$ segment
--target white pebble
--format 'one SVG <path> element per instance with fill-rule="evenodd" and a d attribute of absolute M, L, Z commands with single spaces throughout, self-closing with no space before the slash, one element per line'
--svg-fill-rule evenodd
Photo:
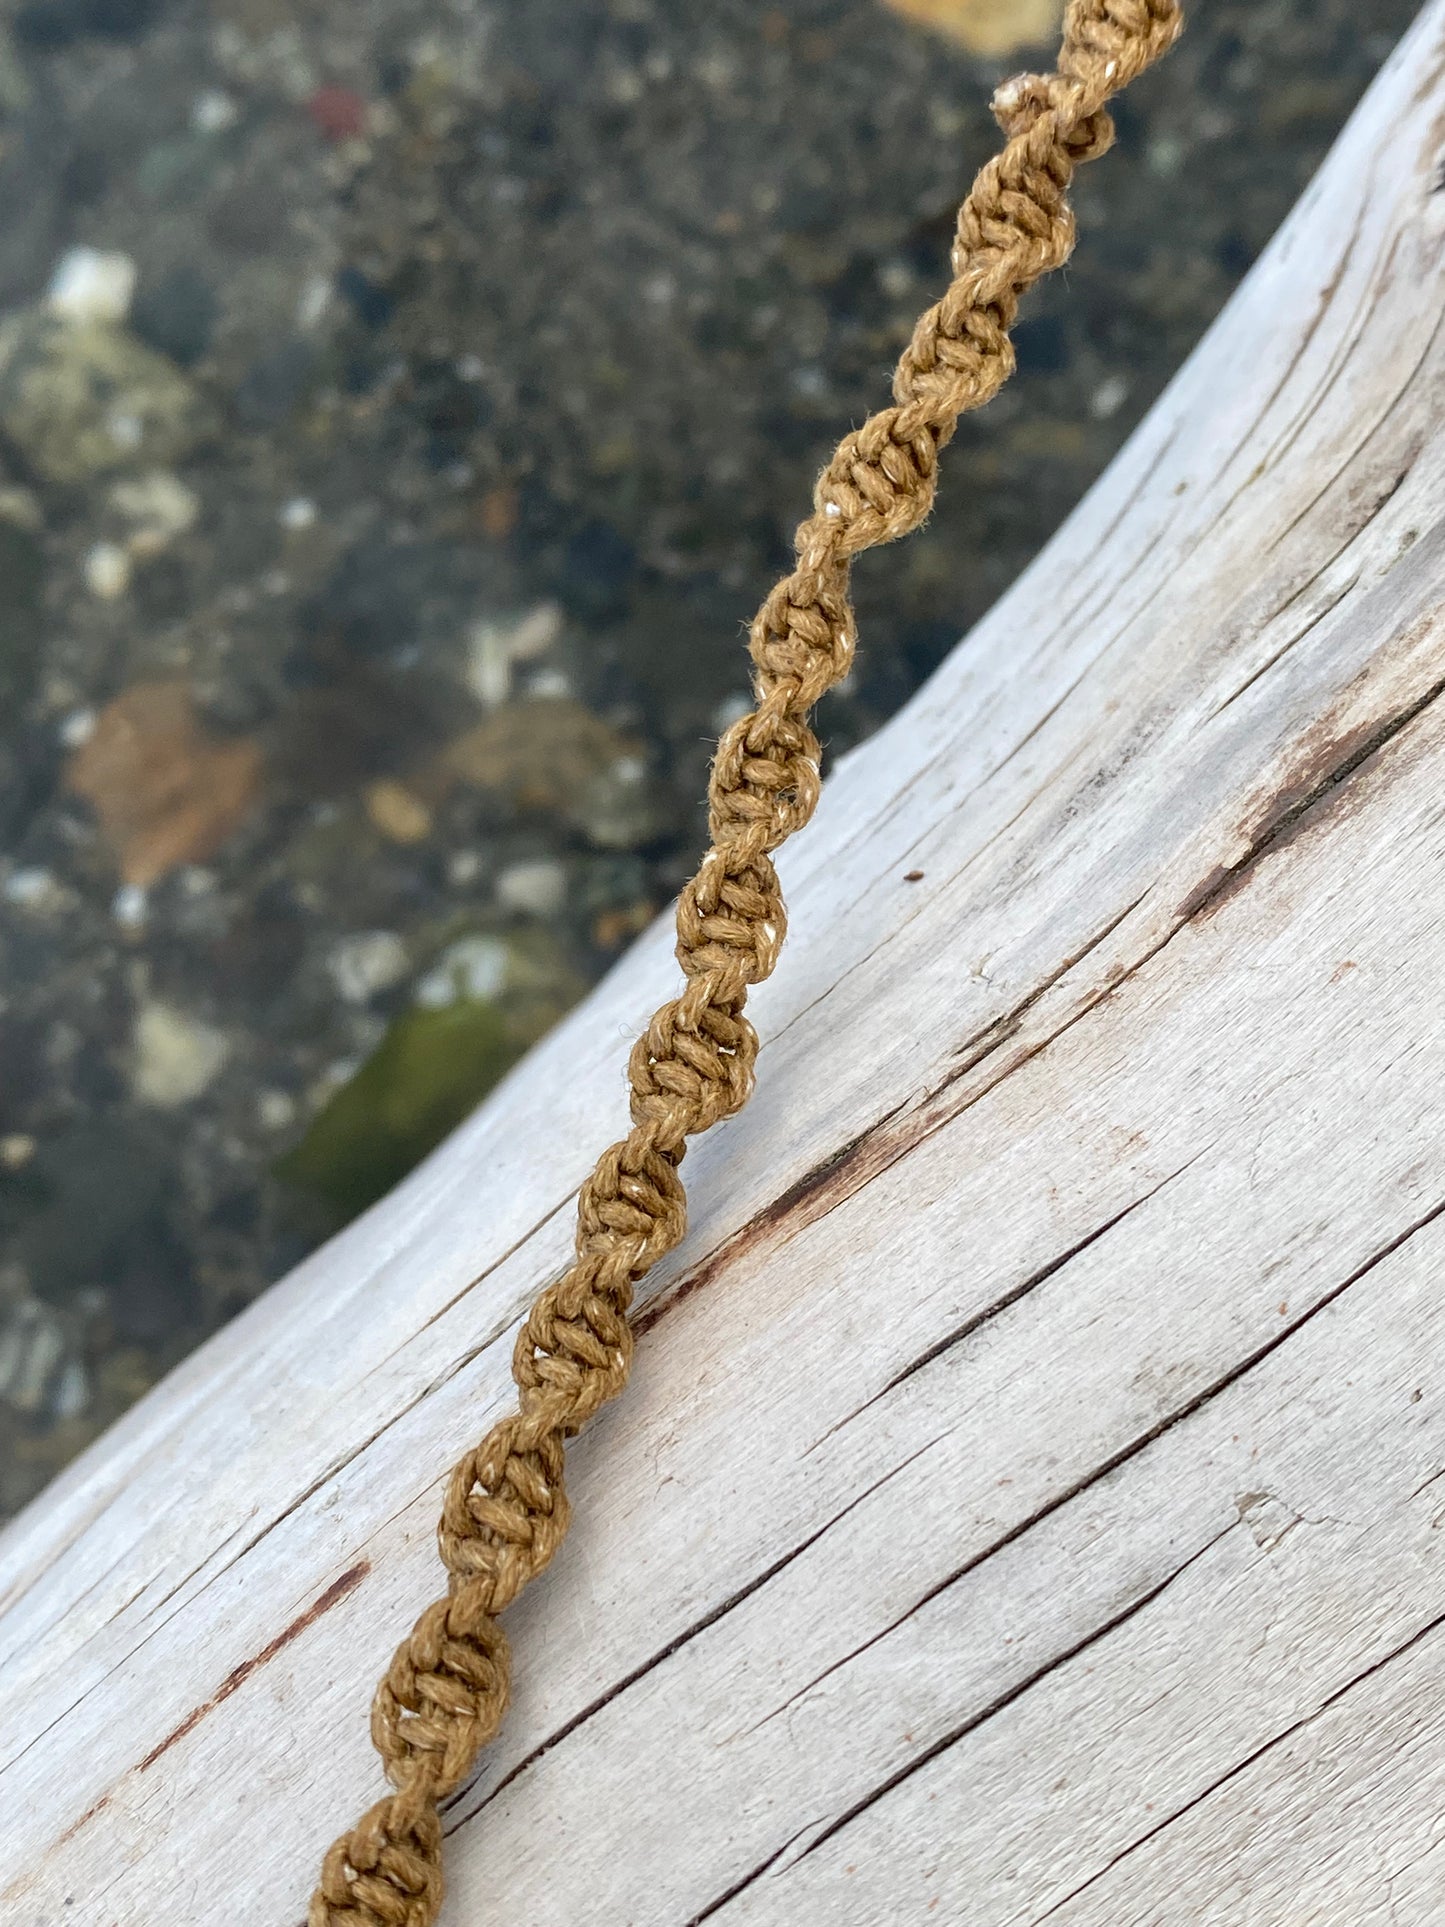
<path fill-rule="evenodd" d="M 137 532 L 128 545 L 133 552 L 158 553 L 171 539 L 193 527 L 201 506 L 196 495 L 174 474 L 164 471 L 154 471 L 141 477 L 117 483 L 110 492 L 111 503 L 128 520 L 137 525 Z"/>
<path fill-rule="evenodd" d="M 229 1056 L 229 1042 L 223 1034 L 170 1004 L 156 1001 L 142 1007 L 133 1029 L 132 1082 L 138 1098 L 159 1108 L 175 1108 L 195 1098 L 214 1080 Z"/>
<path fill-rule="evenodd" d="M 207 134 L 221 133 L 236 123 L 239 113 L 237 105 L 231 96 L 218 89 L 208 89 L 197 96 L 191 108 L 191 124 L 196 131 Z"/>
<path fill-rule="evenodd" d="M 284 1091 L 270 1089 L 260 1092 L 257 1103 L 257 1114 L 261 1126 L 268 1131 L 280 1131 L 290 1127 L 297 1113 L 294 1099 Z"/>
<path fill-rule="evenodd" d="M 1177 174 L 1187 158 L 1186 144 L 1174 134 L 1165 133 L 1158 136 L 1149 143 L 1145 153 L 1145 161 L 1150 171 L 1163 178 L 1171 178 Z"/>
<path fill-rule="evenodd" d="M 107 417 L 107 427 L 112 439 L 118 448 L 127 452 L 132 452 L 141 447 L 144 436 L 143 424 L 139 416 L 124 410 L 116 410 Z"/>
<path fill-rule="evenodd" d="M 424 1008 L 442 1008 L 467 999 L 485 1000 L 496 996 L 503 987 L 508 976 L 509 956 L 507 945 L 499 939 L 480 936 L 462 939 L 450 946 L 416 988 L 415 1001 Z"/>
<path fill-rule="evenodd" d="M 281 526 L 290 531 L 302 531 L 313 526 L 317 518 L 316 504 L 311 499 L 304 497 L 295 497 L 284 503 L 277 516 Z"/>
<path fill-rule="evenodd" d="M 128 883 L 117 890 L 112 900 L 111 913 L 114 921 L 126 929 L 133 930 L 143 927 L 147 913 L 147 895 L 142 887 Z"/>
<path fill-rule="evenodd" d="M 468 849 L 455 852 L 447 859 L 447 879 L 453 886 L 464 887 L 475 882 L 480 875 L 483 867 L 480 852 Z"/>
<path fill-rule="evenodd" d="M 4 880 L 3 893 L 5 900 L 23 909 L 45 909 L 58 900 L 60 893 L 58 884 L 51 871 L 38 867 L 31 867 L 14 871 Z"/>
<path fill-rule="evenodd" d="M 16 1171 L 23 1168 L 30 1160 L 36 1150 L 36 1140 L 27 1134 L 12 1133 L 0 1138 L 0 1166 L 9 1171 Z"/>
<path fill-rule="evenodd" d="M 125 550 L 113 543 L 103 542 L 94 546 L 85 559 L 84 572 L 86 583 L 93 594 L 104 600 L 115 600 L 124 594 L 129 585 L 131 577 L 131 562 Z"/>
<path fill-rule="evenodd" d="M 8 1326 L 0 1336 L 0 1395 L 21 1413 L 32 1413 L 40 1409 L 48 1379 L 64 1353 L 64 1337 L 53 1312 L 32 1298 L 18 1306 Z"/>
<path fill-rule="evenodd" d="M 124 253 L 103 251 L 80 245 L 67 251 L 55 268 L 45 299 L 51 312 L 67 321 L 78 323 L 120 323 L 128 316 L 136 279 L 136 264 Z"/>
<path fill-rule="evenodd" d="M 545 858 L 514 863 L 501 872 L 496 881 L 496 893 L 499 903 L 508 910 L 544 917 L 554 915 L 561 907 L 566 895 L 566 870 L 559 861 Z"/>
<path fill-rule="evenodd" d="M 296 317 L 298 327 L 304 331 L 312 330 L 317 326 L 327 312 L 332 300 L 332 281 L 330 275 L 316 274 L 308 278 L 303 287 L 297 303 Z"/>
<path fill-rule="evenodd" d="M 563 618 L 560 607 L 551 601 L 540 603 L 517 620 L 506 622 L 485 621 L 474 624 L 468 635 L 468 683 L 478 700 L 489 708 L 505 702 L 510 690 L 514 664 L 536 659 L 554 645 L 561 633 Z"/>
<path fill-rule="evenodd" d="M 97 720 L 96 713 L 93 708 L 85 707 L 73 711 L 62 719 L 58 727 L 59 740 L 64 747 L 72 749 L 81 747 L 93 735 Z"/>
<path fill-rule="evenodd" d="M 308 1107 L 313 1111 L 318 1110 L 341 1088 L 347 1084 L 360 1068 L 363 1060 L 355 1055 L 334 1060 L 322 1070 L 310 1086 L 306 1095 Z"/>
<path fill-rule="evenodd" d="M 26 489 L 0 486 L 0 520 L 11 522 L 32 533 L 38 533 L 44 526 L 43 514 L 36 498 Z"/>
<path fill-rule="evenodd" d="M 1096 420 L 1106 420 L 1113 416 L 1127 399 L 1129 392 L 1129 382 L 1122 375 L 1114 374 L 1105 378 L 1095 389 L 1089 400 L 1090 413 Z"/>
<path fill-rule="evenodd" d="M 408 973 L 408 955 L 401 938 L 392 931 L 369 931 L 345 937 L 334 945 L 326 965 L 345 1002 L 360 1005 L 399 982 Z"/>
<path fill-rule="evenodd" d="M 70 1357 L 62 1368 L 50 1400 L 50 1408 L 53 1418 L 62 1421 L 80 1416 L 89 1401 L 89 1389 L 86 1371 L 81 1359 Z"/>

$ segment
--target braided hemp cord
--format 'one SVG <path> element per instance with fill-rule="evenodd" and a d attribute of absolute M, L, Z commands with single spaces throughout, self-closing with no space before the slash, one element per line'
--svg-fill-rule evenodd
<path fill-rule="evenodd" d="M 548 1563 L 568 1529 L 564 1445 L 626 1383 L 633 1347 L 627 1316 L 635 1283 L 684 1236 L 685 1198 L 678 1172 L 688 1138 L 741 1108 L 751 1091 L 758 1038 L 743 1013 L 748 988 L 772 973 L 785 932 L 785 910 L 770 853 L 811 817 L 818 799 L 820 746 L 807 721 L 820 696 L 848 671 L 856 637 L 847 588 L 852 556 L 917 528 L 932 508 L 939 457 L 962 413 L 988 402 L 1014 369 L 1009 333 L 1022 292 L 1071 254 L 1075 226 L 1065 197 L 1077 164 L 1106 152 L 1114 134 L 1104 103 L 1169 48 L 1181 25 L 1178 0 L 1069 0 L 1057 71 L 1006 82 L 992 103 L 1008 145 L 982 169 L 960 211 L 950 289 L 920 320 L 893 378 L 893 403 L 843 439 L 815 487 L 814 510 L 796 534 L 797 568 L 770 593 L 750 629 L 757 706 L 720 740 L 709 787 L 711 846 L 679 902 L 677 955 L 687 982 L 681 996 L 658 1011 L 630 1054 L 631 1132 L 605 1152 L 580 1190 L 575 1263 L 537 1299 L 519 1335 L 513 1363 L 519 1406 L 453 1469 L 438 1534 L 450 1590 L 424 1612 L 398 1650 L 375 1695 L 370 1731 L 393 1789 L 328 1850 L 307 1927 L 432 1927 L 443 1896 L 439 1802 L 461 1785 L 506 1712 L 510 1657 L 497 1617 Z"/>

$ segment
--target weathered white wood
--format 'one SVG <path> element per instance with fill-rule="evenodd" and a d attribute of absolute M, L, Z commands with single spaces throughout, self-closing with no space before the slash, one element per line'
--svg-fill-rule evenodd
<path fill-rule="evenodd" d="M 906 712 L 836 773 L 817 822 L 785 859 L 793 932 L 779 975 L 756 999 L 766 1046 L 756 1101 L 689 1158 L 693 1232 L 648 1290 L 634 1386 L 573 1451 L 577 1524 L 555 1568 L 510 1617 L 520 1676 L 509 1726 L 451 1816 L 449 1923 L 956 1922 L 1050 1927 L 1423 1927 L 1445 1916 L 1445 1367 L 1435 1285 L 1445 1263 L 1445 1025 L 1437 1011 L 1445 965 L 1445 196 L 1436 193 L 1445 109 L 1445 0 L 1434 0 L 1272 250 L 1121 457 L 1047 551 Z M 416 1177 L 187 1363 L 0 1540 L 0 1910 L 21 1927 L 199 1927 L 298 1920 L 320 1848 L 378 1789 L 364 1705 L 395 1638 L 438 1585 L 432 1532 L 445 1468 L 502 1407 L 514 1321 L 567 1251 L 572 1191 L 620 1119 L 624 1042 L 674 980 L 660 928 Z"/>

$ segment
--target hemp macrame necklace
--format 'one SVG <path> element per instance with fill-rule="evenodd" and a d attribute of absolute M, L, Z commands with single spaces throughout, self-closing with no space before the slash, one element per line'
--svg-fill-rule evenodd
<path fill-rule="evenodd" d="M 443 1897 L 439 1802 L 459 1788 L 503 1718 L 509 1694 L 509 1650 L 498 1616 L 549 1562 L 567 1531 L 569 1509 L 563 1482 L 565 1445 L 628 1380 L 633 1342 L 627 1316 L 636 1283 L 685 1235 L 685 1195 L 677 1172 L 689 1138 L 739 1110 L 750 1094 L 759 1040 L 743 1013 L 748 988 L 771 975 L 784 937 L 785 910 L 771 855 L 816 809 L 821 748 L 808 720 L 819 698 L 849 671 L 856 639 L 848 586 L 852 557 L 919 527 L 933 505 L 939 457 L 963 413 L 987 403 L 1014 369 L 1009 333 L 1023 292 L 1070 256 L 1076 232 L 1066 196 L 1077 165 L 1105 153 L 1114 136 L 1105 103 L 1169 48 L 1182 25 L 1178 0 L 1069 0 L 1057 69 L 1047 76 L 1023 75 L 1000 86 L 992 105 L 1008 143 L 980 172 L 959 212 L 950 288 L 920 320 L 893 377 L 893 403 L 844 438 L 816 484 L 813 511 L 796 533 L 796 568 L 769 594 L 750 629 L 756 708 L 729 728 L 718 747 L 709 785 L 710 847 L 677 905 L 677 956 L 686 980 L 682 995 L 659 1010 L 630 1054 L 631 1131 L 603 1154 L 579 1194 L 575 1263 L 534 1303 L 515 1344 L 516 1409 L 457 1464 L 450 1479 L 438 1535 L 449 1590 L 424 1611 L 397 1651 L 372 1703 L 371 1735 L 393 1789 L 328 1850 L 307 1927 L 432 1927 Z"/>

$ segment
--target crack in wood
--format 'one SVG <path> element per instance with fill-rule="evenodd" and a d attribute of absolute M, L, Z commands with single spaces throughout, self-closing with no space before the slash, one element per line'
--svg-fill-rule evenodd
<path fill-rule="evenodd" d="M 888 1469 L 809 1536 L 681 1632 L 553 1732 L 501 1777 L 475 1805 L 444 1828 L 448 1836 L 470 1823 L 529 1768 L 601 1711 L 781 1574 L 869 1498 L 939 1442 L 934 1438 Z M 463 1786 L 447 1805 L 454 1809 L 466 1798 L 471 1788 Z"/>
<path fill-rule="evenodd" d="M 1028 1927 L 1040 1927 L 1108 1875 L 1119 1865 L 1215 1795 L 1263 1759 L 1307 1729 L 1361 1687 L 1445 1626 L 1445 1614 L 1438 1615 L 1388 1653 L 1324 1699 L 1315 1709 L 1289 1725 L 1237 1763 L 1197 1795 L 1187 1801 L 1114 1856 L 1086 1880 L 1031 1921 Z"/>
<path fill-rule="evenodd" d="M 1445 1214 L 1444 1199 L 1397 1234 L 1301 1315 L 1171 1414 L 1131 1440 L 1082 1478 L 1078 1479 L 928 1589 L 902 1614 L 791 1697 L 795 1700 L 826 1677 L 882 1641 L 933 1600 L 1147 1450 L 1150 1446 L 1217 1399 L 1286 1343 L 1417 1234 Z M 805 1540 L 719 1604 L 553 1732 L 503 1776 L 477 1804 L 446 1827 L 450 1835 L 475 1819 L 501 1792 L 541 1758 L 683 1648 L 763 1588 L 827 1534 L 870 1495 L 937 1444 L 936 1438 L 907 1457 L 864 1491 Z M 926 1760 L 919 1759 L 877 1791 L 880 1795 Z M 999 1710 L 1026 1689 L 1026 1684 L 1001 1699 L 992 1710 Z M 731 1899 L 749 1883 L 745 1880 L 722 1898 Z M 954 1735 L 957 1739 L 981 1720 L 973 1720 Z M 1226 1531 L 1239 1529 L 1246 1523 L 1238 1517 Z M 875 1795 L 855 1810 L 862 1811 Z M 830 1824 L 829 1832 L 837 1831 L 837 1825 Z M 925 1756 L 931 1758 L 942 1746 Z M 1091 1643 L 1097 1632 L 1083 1643 Z M 779 1857 L 775 1853 L 765 1865 Z"/>
<path fill-rule="evenodd" d="M 1343 604 L 1359 584 L 1360 574 L 1357 570 L 1320 610 L 1314 614 L 1210 711 L 1204 721 L 1211 722 L 1253 687 Z M 1316 582 L 1323 573 L 1336 562 L 1350 543 L 1346 543 L 1283 607 L 1286 608 Z"/>
<path fill-rule="evenodd" d="M 1444 1199 L 1397 1234 L 1295 1320 L 1192 1399 L 1072 1485 L 931 1588 L 902 1615 L 857 1651 L 876 1644 L 944 1591 L 1116 1471 L 1233 1386 L 1430 1224 L 1445 1215 Z M 1108 1634 L 1144 1608 L 1225 1534 L 1243 1529 L 1244 1522 L 1237 1518 L 1196 1552 L 1166 1580 L 1087 1637 L 915 1757 L 833 1821 L 809 1845 L 800 1861 L 884 1796 L 1067 1661 Z M 729 1900 L 744 1890 L 745 1882 L 729 1891 Z"/>
<path fill-rule="evenodd" d="M 1247 1360 L 1211 1385 L 1165 1421 L 1139 1437 L 927 1590 L 913 1605 L 794 1694 L 758 1725 L 766 1724 L 828 1677 L 891 1635 L 921 1609 L 982 1566 L 987 1561 L 1135 1459 L 1178 1424 L 1202 1410 L 1295 1335 L 1317 1315 L 1420 1230 L 1445 1213 L 1444 1202 L 1411 1227 L 1331 1293 Z M 1325 1523 L 1297 1514 L 1296 1523 Z M 1098 1232 L 1070 1255 L 1096 1241 Z M 1111 1225 L 1129 1214 L 1127 1210 L 1111 1221 Z M 1249 1523 L 1243 1509 L 1240 1522 Z"/>
<path fill-rule="evenodd" d="M 790 1866 L 798 1865 L 878 1802 L 970 1734 L 1007 1709 L 1036 1686 L 1143 1613 L 1222 1540 L 1240 1528 L 1237 1521 L 1220 1529 L 1161 1580 L 1152 1585 L 1110 1618 L 1050 1658 L 1047 1662 L 941 1736 L 815 1834 Z M 698 1923 L 716 1914 L 762 1876 L 781 1855 L 776 1855 L 693 1917 Z"/>
<path fill-rule="evenodd" d="M 657 1325 L 665 1315 L 697 1293 L 733 1263 L 758 1248 L 782 1246 L 852 1196 L 894 1160 L 884 1149 L 886 1128 L 906 1107 L 901 1103 L 823 1159 L 722 1242 L 671 1289 L 646 1304 L 632 1319 L 634 1335 L 640 1338 Z"/>
<path fill-rule="evenodd" d="M 1437 347 L 1445 321 L 1437 319 L 1416 359 L 1382 411 L 1356 441 L 1330 481 L 1311 498 L 1270 546 L 1277 547 L 1313 512 L 1336 481 L 1358 461 L 1371 440 L 1379 433 L 1411 390 Z M 1383 269 L 1370 279 L 1364 298 L 1364 308 L 1351 333 L 1336 350 L 1334 362 L 1326 369 L 1320 393 L 1326 392 L 1340 367 L 1356 352 L 1385 292 L 1384 276 L 1392 272 L 1401 241 L 1398 233 L 1392 239 Z M 1286 436 L 1267 456 L 1265 467 L 1273 466 L 1299 435 L 1303 426 L 1309 421 L 1318 396 L 1314 396 L 1309 406 L 1300 414 Z"/>
<path fill-rule="evenodd" d="M 1383 722 L 1366 722 L 1320 749 L 1309 749 L 1287 782 L 1267 802 L 1243 855 L 1234 864 L 1214 867 L 1184 899 L 1168 931 L 1082 1002 L 1075 1011 L 958 1104 L 928 1113 L 946 1091 L 1019 1034 L 1025 1015 L 1126 922 L 1150 892 L 1141 892 L 1034 989 L 954 1052 L 961 1060 L 938 1084 L 915 1100 L 899 1104 L 810 1171 L 723 1242 L 672 1290 L 647 1306 L 633 1322 L 639 1336 L 654 1327 L 668 1311 L 708 1283 L 737 1258 L 765 1244 L 771 1231 L 780 1231 L 782 1243 L 854 1195 L 1049 1047 L 1154 959 L 1187 927 L 1211 912 L 1253 874 L 1260 862 L 1307 826 L 1352 777 L 1419 718 L 1445 691 L 1443 676 L 1414 701 Z M 1327 722 L 1304 734 L 1302 747 L 1327 728 Z M 1422 632 L 1435 623 L 1433 613 L 1415 625 Z M 901 1118 L 905 1127 L 888 1136 L 888 1128 Z"/>
<path fill-rule="evenodd" d="M 806 1457 L 909 1379 L 1020 1302 L 1037 1287 L 1052 1278 L 1205 1156 L 1208 1146 L 1171 1173 L 1166 1175 L 1113 1215 L 949 1333 L 942 1337 L 897 1373 L 882 1388 L 825 1431 L 802 1455 Z"/>
<path fill-rule="evenodd" d="M 685 1927 L 700 1927 L 700 1923 L 719 1912 L 722 1908 L 774 1866 L 793 1845 L 820 1822 L 814 1820 L 798 1830 L 763 1861 L 747 1872 L 722 1894 L 689 1919 Z"/>

